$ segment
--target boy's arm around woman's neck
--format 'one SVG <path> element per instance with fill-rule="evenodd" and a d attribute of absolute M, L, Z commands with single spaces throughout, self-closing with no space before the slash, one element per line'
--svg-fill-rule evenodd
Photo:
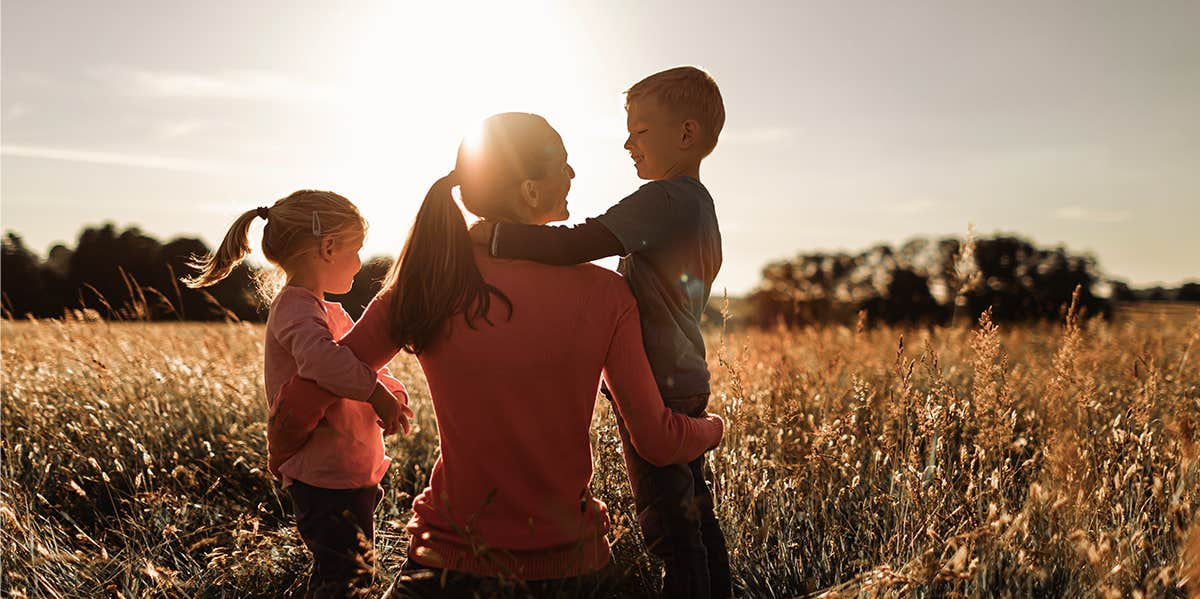
<path fill-rule="evenodd" d="M 551 265 L 568 265 L 581 264 L 608 257 L 624 255 L 624 248 L 616 237 L 605 225 L 595 219 L 589 219 L 583 223 L 573 226 L 546 226 L 504 222 L 494 224 L 491 237 L 489 253 L 496 258 L 529 260 Z"/>

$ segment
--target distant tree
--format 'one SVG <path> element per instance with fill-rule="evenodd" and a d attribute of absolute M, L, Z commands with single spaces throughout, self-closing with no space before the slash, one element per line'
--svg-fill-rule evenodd
<path fill-rule="evenodd" d="M 1131 302 L 1137 300 L 1136 293 L 1125 281 L 1112 281 L 1111 300 L 1115 302 Z"/>
<path fill-rule="evenodd" d="M 181 309 L 181 317 L 190 320 L 223 320 L 231 318 L 244 321 L 259 321 L 265 319 L 266 313 L 262 300 L 257 291 L 254 270 L 245 263 L 240 264 L 231 271 L 228 277 L 207 288 L 201 289 L 190 289 L 179 281 L 195 273 L 189 264 L 195 259 L 205 255 L 210 251 L 200 240 L 191 238 L 177 238 L 162 246 L 155 261 L 161 265 L 151 283 L 172 301 L 173 305 Z"/>
<path fill-rule="evenodd" d="M 885 295 L 886 301 L 882 301 L 882 306 L 875 311 L 883 322 L 915 324 L 935 320 L 940 320 L 943 312 L 930 292 L 927 278 L 907 268 L 898 268 L 892 272 Z"/>
<path fill-rule="evenodd" d="M 1025 240 L 1011 235 L 976 240 L 971 261 L 961 265 L 970 276 L 958 272 L 963 253 L 957 240 L 910 240 L 896 252 L 887 246 L 876 246 L 858 255 L 838 254 L 808 254 L 770 264 L 763 270 L 763 282 L 752 298 L 761 324 L 768 325 L 781 322 L 790 326 L 823 321 L 852 322 L 859 311 L 865 311 L 871 322 L 945 322 L 952 316 L 955 305 L 961 302 L 966 317 L 974 319 L 991 306 L 994 320 L 1005 321 L 1060 318 L 1077 285 L 1082 288 L 1081 299 L 1086 315 L 1108 314 L 1111 300 L 1096 293 L 1094 287 L 1108 284 L 1099 274 L 1092 256 L 1069 254 L 1063 247 L 1042 251 Z"/>
<path fill-rule="evenodd" d="M 1176 300 L 1184 302 L 1200 302 L 1200 283 L 1194 282 L 1188 282 L 1181 286 L 1176 293 Z"/>
<path fill-rule="evenodd" d="M 190 238 L 180 238 L 171 241 L 160 248 L 159 258 L 166 268 L 161 279 L 155 282 L 173 303 L 181 319 L 204 320 L 220 316 L 220 309 L 210 299 L 213 289 L 203 290 L 194 290 L 185 286 L 180 280 L 193 274 L 189 264 L 193 257 L 205 256 L 210 251 L 201 240 Z"/>
<path fill-rule="evenodd" d="M 61 244 L 57 244 L 52 247 L 44 264 L 44 267 L 51 272 L 65 278 L 69 272 L 71 256 L 73 255 L 73 251 L 69 248 Z"/>
<path fill-rule="evenodd" d="M 194 238 L 177 240 L 165 245 L 134 227 L 119 233 L 110 222 L 101 226 L 83 229 L 74 251 L 60 244 L 52 248 L 48 259 L 43 263 L 25 247 L 18 236 L 10 233 L 5 240 L 2 287 L 7 300 L 5 307 L 17 316 L 26 313 L 39 317 L 61 317 L 65 310 L 96 309 L 103 317 L 116 318 L 170 319 L 181 318 L 204 320 L 234 318 L 253 321 L 264 317 L 253 290 L 251 269 L 240 265 L 227 279 L 207 290 L 193 291 L 178 284 L 178 278 L 189 273 L 185 265 L 193 255 L 203 255 L 209 250 Z"/>
<path fill-rule="evenodd" d="M 11 316 L 20 318 L 28 314 L 37 317 L 42 317 L 50 315 L 46 300 L 46 292 L 38 258 L 26 248 L 21 237 L 10 231 L 0 243 L 0 289 L 4 311 Z"/>
<path fill-rule="evenodd" d="M 79 294 L 68 306 L 77 309 L 88 307 L 98 309 L 105 317 L 120 317 L 129 315 L 129 311 L 134 309 L 136 294 L 131 291 L 129 276 L 138 277 L 136 266 L 142 260 L 131 255 L 138 251 L 154 256 L 159 251 L 157 242 L 143 236 L 135 229 L 119 235 L 111 222 L 97 228 L 87 228 L 81 233 L 75 250 L 70 258 L 67 279 L 68 286 Z"/>
<path fill-rule="evenodd" d="M 1166 301 L 1172 299 L 1173 295 L 1173 291 L 1160 286 L 1153 287 L 1135 290 L 1135 294 L 1138 300 L 1143 301 Z"/>

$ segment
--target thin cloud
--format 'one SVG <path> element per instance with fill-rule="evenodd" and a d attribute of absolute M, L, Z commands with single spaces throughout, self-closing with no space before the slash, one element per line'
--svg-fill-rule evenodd
<path fill-rule="evenodd" d="M 1102 223 L 1116 223 L 1128 221 L 1132 215 L 1129 211 L 1119 210 L 1101 210 L 1091 209 L 1076 205 L 1059 208 L 1054 212 L 1054 216 L 1059 219 L 1085 222 Z"/>
<path fill-rule="evenodd" d="M 209 162 L 161 156 L 49 147 L 6 144 L 0 147 L 0 154 L 6 156 L 83 163 L 121 166 L 187 172 L 209 173 L 230 170 L 222 165 Z"/>
<path fill-rule="evenodd" d="M 170 140 L 189 135 L 203 129 L 206 125 L 204 122 L 196 120 L 190 120 L 186 121 L 175 121 L 161 122 L 154 127 L 155 134 L 159 139 Z"/>
<path fill-rule="evenodd" d="M 275 73 L 251 70 L 229 70 L 213 73 L 153 70 L 119 67 L 92 69 L 91 74 L 97 79 L 108 82 L 127 94 L 156 98 L 236 100 L 282 102 L 306 102 L 329 103 L 336 101 L 337 96 L 331 89 L 294 80 Z"/>

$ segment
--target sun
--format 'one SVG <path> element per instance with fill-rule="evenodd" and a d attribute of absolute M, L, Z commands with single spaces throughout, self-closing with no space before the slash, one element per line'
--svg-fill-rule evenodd
<path fill-rule="evenodd" d="M 560 84 L 562 72 L 575 67 L 575 43 L 563 27 L 552 3 L 390 3 L 383 11 L 364 16 L 351 54 L 338 61 L 344 64 L 339 93 L 339 144 L 334 153 L 336 188 L 351 190 L 367 218 L 399 223 L 410 223 L 430 184 L 453 168 L 457 148 L 462 141 L 470 144 L 482 120 L 491 114 L 510 111 L 554 113 L 559 123 L 569 123 L 573 107 L 580 105 L 576 90 Z M 396 237 L 408 227 L 392 227 Z M 381 228 L 373 227 L 374 238 Z"/>

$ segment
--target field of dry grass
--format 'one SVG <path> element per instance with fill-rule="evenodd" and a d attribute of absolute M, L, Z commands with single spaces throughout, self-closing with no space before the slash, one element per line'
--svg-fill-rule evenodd
<path fill-rule="evenodd" d="M 894 595 L 1043 596 L 1185 596 L 1200 593 L 1200 315 L 1136 314 L 1116 321 L 1001 329 L 984 320 L 973 327 L 904 330 L 833 327 L 717 334 L 710 339 L 715 394 L 710 409 L 727 418 L 727 437 L 711 458 L 719 512 L 727 532 L 738 593 L 753 597 Z M 265 401 L 261 387 L 261 327 L 246 325 L 5 322 L 3 326 L 1 546 L 0 595 L 15 597 L 279 597 L 300 591 L 309 558 L 289 522 L 287 501 L 264 470 Z M 425 385 L 414 360 L 402 356 L 392 367 L 411 388 L 418 422 L 412 435 L 388 441 L 395 462 L 385 481 L 386 497 L 379 513 L 380 590 L 405 551 L 403 528 L 412 496 L 423 487 L 438 447 Z M 615 550 L 627 573 L 625 596 L 652 596 L 653 566 L 640 544 L 611 414 L 601 401 L 594 422 L 595 494 L 609 503 L 617 529 Z"/>

